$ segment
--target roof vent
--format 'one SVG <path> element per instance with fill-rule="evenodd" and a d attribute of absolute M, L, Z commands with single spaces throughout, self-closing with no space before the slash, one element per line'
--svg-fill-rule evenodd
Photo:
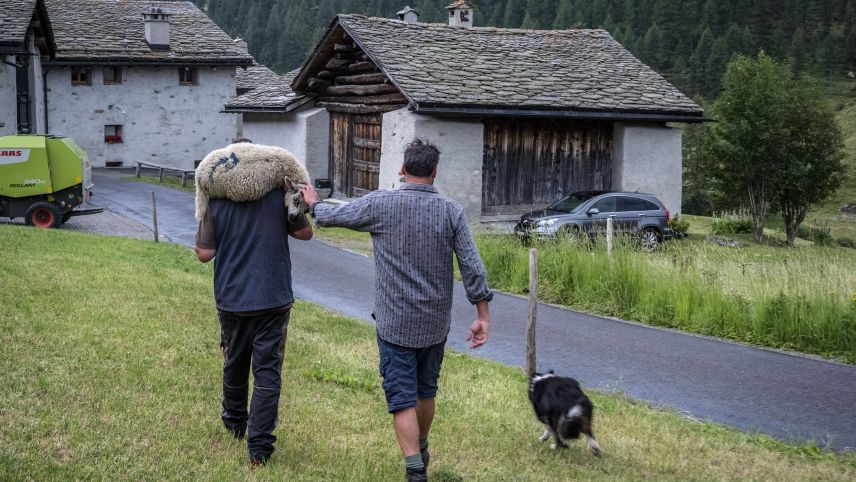
<path fill-rule="evenodd" d="M 244 51 L 248 50 L 248 42 L 240 38 L 233 39 L 236 46 Z"/>
<path fill-rule="evenodd" d="M 449 26 L 454 26 L 458 27 L 471 28 L 473 27 L 473 7 L 467 4 L 465 0 L 456 0 L 446 8 L 449 12 Z"/>
<path fill-rule="evenodd" d="M 413 24 L 417 23 L 419 14 L 417 10 L 414 9 L 407 5 L 403 10 L 397 12 L 397 18 L 402 21 Z"/>
<path fill-rule="evenodd" d="M 145 26 L 145 38 L 147 43 L 152 50 L 170 50 L 170 29 L 169 14 L 164 13 L 161 8 L 152 3 L 146 12 L 143 13 L 143 17 Z"/>

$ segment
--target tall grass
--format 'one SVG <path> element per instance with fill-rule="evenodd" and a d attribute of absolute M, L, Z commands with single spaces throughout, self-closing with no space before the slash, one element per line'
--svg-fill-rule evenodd
<path fill-rule="evenodd" d="M 819 255 L 817 249 L 789 252 L 789 258 L 773 258 L 750 251 L 732 250 L 700 242 L 675 243 L 658 253 L 644 253 L 620 242 L 610 262 L 603 245 L 573 247 L 561 242 L 539 244 L 539 297 L 546 301 L 572 306 L 586 311 L 762 345 L 837 357 L 849 362 L 856 362 L 856 300 L 853 293 L 856 282 L 856 261 L 852 258 L 835 263 L 835 257 Z M 492 287 L 521 294 L 528 285 L 527 250 L 510 237 L 481 235 L 477 241 Z"/>

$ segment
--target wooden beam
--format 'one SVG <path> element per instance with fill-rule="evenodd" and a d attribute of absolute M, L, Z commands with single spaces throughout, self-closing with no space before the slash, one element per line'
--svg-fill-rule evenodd
<path fill-rule="evenodd" d="M 349 72 L 356 73 L 367 72 L 378 71 L 377 67 L 372 62 L 366 61 L 362 61 L 364 62 L 359 62 L 348 65 L 347 69 Z"/>
<path fill-rule="evenodd" d="M 316 78 L 312 78 L 308 81 L 307 85 L 310 90 L 314 91 L 319 90 L 317 91 L 323 90 L 327 88 L 331 85 L 330 81 L 322 79 Z"/>
<path fill-rule="evenodd" d="M 345 68 L 346 66 L 353 65 L 353 61 L 349 59 L 342 59 L 334 58 L 329 61 L 324 67 L 328 70 L 335 70 Z"/>
<path fill-rule="evenodd" d="M 379 84 L 387 82 L 385 74 L 381 73 L 370 73 L 364 74 L 351 75 L 336 77 L 336 82 L 342 84 Z"/>
<path fill-rule="evenodd" d="M 326 96 L 318 98 L 322 102 L 333 102 L 374 105 L 387 104 L 406 104 L 407 102 L 406 98 L 401 93 L 393 93 L 393 94 L 369 96 Z"/>
<path fill-rule="evenodd" d="M 335 44 L 334 47 L 334 52 L 339 53 L 351 53 L 355 52 L 355 50 L 353 46 L 353 44 Z"/>
<path fill-rule="evenodd" d="M 331 81 L 335 79 L 337 74 L 329 70 L 322 70 L 315 76 L 322 79 L 331 80 Z"/>
<path fill-rule="evenodd" d="M 373 149 L 380 149 L 381 145 L 380 141 L 373 140 L 369 139 L 365 139 L 354 137 L 352 141 L 352 146 Z"/>
<path fill-rule="evenodd" d="M 321 92 L 321 96 L 358 96 L 375 95 L 397 93 L 398 89 L 394 85 L 388 84 L 374 84 L 372 85 L 340 85 L 328 87 Z"/>
<path fill-rule="evenodd" d="M 321 102 L 318 105 L 332 112 L 342 112 L 356 114 L 367 114 L 391 112 L 406 107 L 406 104 L 396 105 L 374 105 L 352 104 L 341 103 Z"/>

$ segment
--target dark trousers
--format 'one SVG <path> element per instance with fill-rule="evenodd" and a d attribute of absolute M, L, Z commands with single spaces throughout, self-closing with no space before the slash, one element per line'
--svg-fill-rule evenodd
<path fill-rule="evenodd" d="M 272 454 L 276 437 L 272 434 L 277 422 L 281 383 L 281 374 L 290 310 L 282 312 L 273 312 L 250 316 L 240 316 L 233 313 L 220 312 L 221 336 L 221 347 L 224 355 L 222 417 L 224 425 L 231 430 L 243 431 L 246 426 L 249 453 L 251 458 L 267 458 Z M 249 374 L 251 365 L 254 379 L 253 394 L 248 415 L 247 407 Z"/>

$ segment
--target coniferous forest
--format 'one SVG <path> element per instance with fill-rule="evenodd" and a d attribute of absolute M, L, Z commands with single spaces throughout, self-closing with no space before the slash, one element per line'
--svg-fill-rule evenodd
<path fill-rule="evenodd" d="M 475 8 L 475 25 L 535 29 L 604 28 L 642 60 L 664 75 L 684 92 L 698 99 L 716 97 L 725 65 L 737 53 L 755 54 L 761 48 L 775 59 L 789 62 L 795 73 L 808 73 L 821 78 L 841 78 L 856 70 L 856 0 L 469 0 Z M 281 73 L 300 66 L 315 46 L 330 20 L 338 13 L 354 13 L 391 18 L 408 3 L 420 11 L 420 22 L 445 22 L 447 0 L 193 0 L 229 34 L 247 40 L 251 54 L 260 62 Z"/>

